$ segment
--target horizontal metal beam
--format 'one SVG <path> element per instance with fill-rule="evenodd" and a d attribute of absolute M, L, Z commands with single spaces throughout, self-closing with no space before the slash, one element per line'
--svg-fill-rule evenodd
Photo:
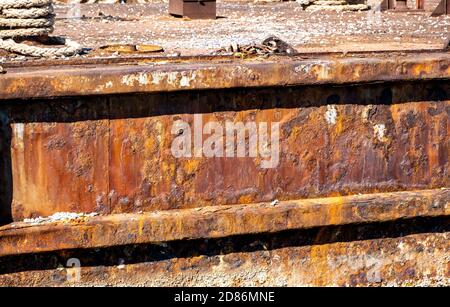
<path fill-rule="evenodd" d="M 87 218 L 83 220 L 75 220 L 71 222 L 34 225 L 23 223 L 17 223 L 0 228 L 0 256 L 34 253 L 70 249 L 94 248 L 132 244 L 167 242 L 177 240 L 218 238 L 239 235 L 279 232 L 285 230 L 352 224 L 390 221 L 409 218 L 444 216 L 450 215 L 450 189 L 429 190 L 359 195 L 267 203 L 175 210 L 137 214 L 121 214 Z"/>
<path fill-rule="evenodd" d="M 163 244 L 152 247 L 144 246 L 128 246 L 105 250 L 61 252 L 37 255 L 26 255 L 0 258 L 0 285 L 5 286 L 158 286 L 194 286 L 198 287 L 229 286 L 369 286 L 450 286 L 450 265 L 448 259 L 448 245 L 450 241 L 450 232 L 429 233 L 413 232 L 405 236 L 387 236 L 375 239 L 342 240 L 337 242 L 326 238 L 345 237 L 350 232 L 356 236 L 361 233 L 362 227 L 353 227 L 349 229 L 340 229 L 341 233 L 332 235 L 326 232 L 298 233 L 292 238 L 293 234 L 265 237 L 257 237 L 244 243 L 233 243 L 240 240 L 216 242 L 217 247 L 205 253 L 205 244 L 195 243 L 189 248 L 182 244 L 178 245 Z M 73 262 L 66 262 L 73 257 L 80 260 L 82 268 L 72 268 Z M 293 245 L 291 241 L 312 243 Z M 177 246 L 185 252 L 178 252 Z M 369 229 L 376 232 L 381 230 Z"/>
<path fill-rule="evenodd" d="M 198 61 L 194 63 L 156 63 L 152 62 L 126 65 L 97 65 L 38 67 L 15 67 L 8 69 L 7 73 L 0 76 L 0 99 L 52 98 L 66 96 L 107 95 L 109 94 L 163 92 L 186 90 L 219 89 L 245 87 L 294 86 L 317 84 L 347 84 L 385 81 L 437 79 L 450 79 L 450 53 L 432 53 L 426 54 L 355 57 L 306 59 L 300 57 L 284 58 L 273 60 L 267 59 L 262 62 L 257 59 L 227 61 L 225 62 Z"/>

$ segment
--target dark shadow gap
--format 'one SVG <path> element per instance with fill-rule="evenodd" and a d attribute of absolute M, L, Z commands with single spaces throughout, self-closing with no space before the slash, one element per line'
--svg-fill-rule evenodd
<path fill-rule="evenodd" d="M 1 172 L 0 179 L 0 226 L 8 224 L 13 221 L 12 212 L 12 198 L 13 184 L 12 173 L 11 150 L 11 141 L 12 135 L 11 126 L 8 118 L 4 112 L 0 111 L 0 168 Z"/>
<path fill-rule="evenodd" d="M 278 108 L 294 109 L 299 108 L 319 107 L 331 104 L 342 105 L 387 105 L 428 101 L 450 101 L 450 82 L 443 80 L 436 81 L 402 82 L 388 82 L 354 85 L 312 85 L 296 87 L 244 88 L 156 93 L 142 93 L 115 95 L 106 95 L 79 97 L 72 97 L 49 99 L 13 100 L 0 106 L 8 116 L 12 123 L 37 123 L 41 122 L 66 123 L 90 120 L 141 118 L 166 115 L 191 114 L 202 114 L 218 112 L 236 112 L 248 110 L 264 110 Z"/>

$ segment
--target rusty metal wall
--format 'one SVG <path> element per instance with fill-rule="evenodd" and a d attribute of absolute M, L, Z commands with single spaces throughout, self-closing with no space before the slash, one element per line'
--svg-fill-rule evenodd
<path fill-rule="evenodd" d="M 105 249 L 84 249 L 16 256 L 0 257 L 0 285 L 5 286 L 210 286 L 439 286 L 450 285 L 450 221 L 448 217 L 427 219 L 416 219 L 377 224 L 316 228 L 307 230 L 282 232 L 275 234 L 241 236 L 212 240 L 189 240 L 151 245 L 117 246 Z M 79 259 L 81 266 L 79 270 L 65 268 L 68 259 Z"/>
<path fill-rule="evenodd" d="M 430 81 L 336 86 L 328 85 L 300 87 L 198 91 L 154 94 L 137 94 L 75 98 L 60 98 L 53 100 L 11 101 L 1 106 L 2 130 L 2 157 L 4 173 L 2 184 L 2 216 L 16 220 L 39 215 L 45 216 L 62 211 L 114 213 L 197 207 L 322 196 L 343 195 L 365 192 L 390 191 L 448 187 L 450 182 L 449 142 L 450 86 L 447 81 Z M 179 119 L 192 123 L 194 114 L 203 114 L 203 121 L 232 121 L 281 122 L 281 153 L 278 168 L 262 169 L 259 158 L 174 158 L 170 150 L 172 141 L 176 136 L 171 134 L 172 124 Z"/>

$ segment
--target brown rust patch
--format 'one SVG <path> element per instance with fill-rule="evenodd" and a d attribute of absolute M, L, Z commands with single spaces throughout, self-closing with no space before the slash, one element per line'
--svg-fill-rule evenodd
<path fill-rule="evenodd" d="M 16 220 L 37 215 L 50 215 L 59 211 L 118 213 L 186 208 L 314 197 L 346 195 L 360 193 L 448 187 L 450 178 L 448 109 L 450 100 L 448 82 L 433 81 L 335 87 L 327 86 L 218 91 L 147 94 L 31 102 L 24 106 L 13 103 L 3 107 L 11 124 L 11 153 L 14 188 L 12 209 Z M 171 152 L 171 144 L 176 135 L 171 134 L 173 122 L 181 119 L 193 126 L 194 114 L 202 114 L 203 123 L 213 120 L 223 125 L 227 122 L 280 122 L 280 162 L 275 169 L 261 169 L 261 158 L 175 158 Z M 5 150 L 9 146 L 6 136 Z M 63 188 L 67 193 L 61 194 Z"/>
<path fill-rule="evenodd" d="M 321 228 L 299 231 L 291 231 L 267 235 L 237 236 L 215 240 L 195 240 L 149 245 L 131 245 L 95 250 L 85 249 L 27 255 L 0 257 L 0 281 L 1 285 L 52 286 L 169 286 L 173 285 L 186 286 L 445 286 L 450 284 L 448 265 L 449 240 L 448 219 L 434 219 L 426 221 L 398 221 L 394 223 L 339 227 Z M 79 258 L 81 263 L 81 281 L 67 281 L 67 270 L 57 268 L 66 266 L 66 259 Z"/>

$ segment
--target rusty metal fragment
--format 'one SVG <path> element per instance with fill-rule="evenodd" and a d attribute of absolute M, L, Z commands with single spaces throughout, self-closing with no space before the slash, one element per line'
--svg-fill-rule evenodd
<path fill-rule="evenodd" d="M 112 53 L 127 54 L 137 54 L 154 53 L 163 52 L 164 50 L 161 46 L 151 45 L 138 45 L 132 44 L 122 45 L 118 44 L 120 45 L 106 45 L 99 48 L 102 50 L 107 51 Z"/>

